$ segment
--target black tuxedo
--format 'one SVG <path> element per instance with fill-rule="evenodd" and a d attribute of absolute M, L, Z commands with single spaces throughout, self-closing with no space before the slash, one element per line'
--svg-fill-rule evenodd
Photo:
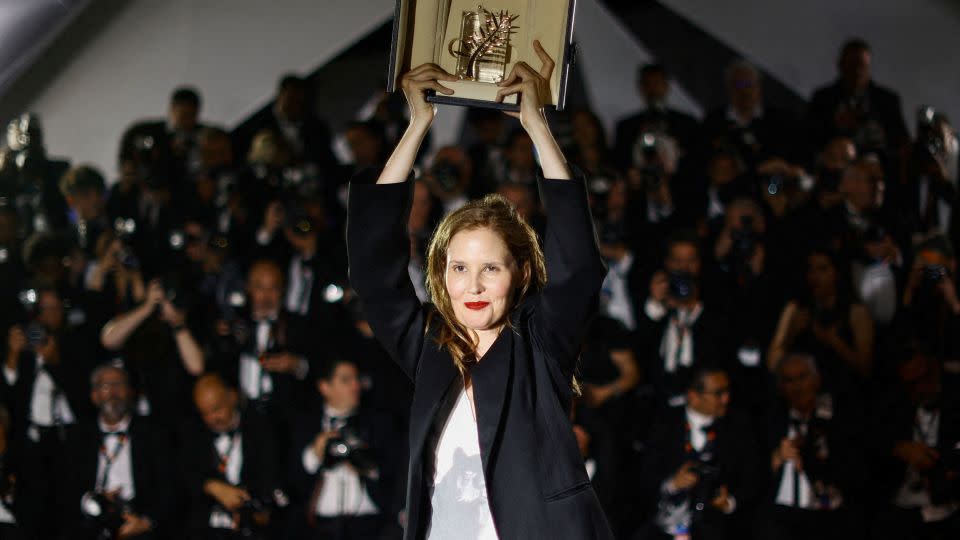
<path fill-rule="evenodd" d="M 866 120 L 876 121 L 884 132 L 885 145 L 888 150 L 895 150 L 909 138 L 902 111 L 900 98 L 895 92 L 871 82 L 865 94 Z M 819 150 L 834 136 L 844 136 L 853 137 L 857 134 L 838 128 L 834 122 L 834 116 L 838 108 L 848 100 L 839 80 L 818 89 L 813 93 L 808 110 L 810 137 L 816 146 L 815 150 Z"/>
<path fill-rule="evenodd" d="M 220 337 L 217 343 L 216 352 L 211 361 L 209 371 L 218 372 L 231 386 L 238 387 L 240 380 L 240 367 L 239 358 L 242 353 L 256 353 L 256 337 L 257 322 L 251 319 L 249 315 L 245 315 L 233 323 L 233 330 L 229 335 Z M 312 368 L 315 357 L 319 352 L 314 343 L 315 339 L 308 319 L 282 310 L 276 320 L 271 322 L 271 336 L 272 344 L 264 354 L 288 352 L 305 357 Z M 277 398 L 285 407 L 305 403 L 304 382 L 289 374 L 270 373 L 273 384 L 272 398 Z"/>
<path fill-rule="evenodd" d="M 597 246 L 582 176 L 572 180 L 539 180 L 548 219 L 544 242 L 548 281 L 542 292 L 528 296 L 510 314 L 512 326 L 502 332 L 480 362 L 471 368 L 482 462 L 493 521 L 501 538 L 612 538 L 609 526 L 591 485 L 570 425 L 571 380 L 588 320 L 596 311 L 598 292 L 606 271 Z M 413 182 L 379 185 L 365 184 L 377 176 L 372 175 L 351 181 L 347 235 L 351 282 L 361 299 L 375 335 L 415 385 L 411 414 L 406 539 L 422 538 L 431 519 L 428 470 L 434 458 L 427 442 L 439 411 L 460 376 L 448 353 L 434 345 L 439 326 L 431 305 L 420 305 L 407 272 L 409 249 L 406 228 Z"/>
<path fill-rule="evenodd" d="M 614 158 L 618 166 L 625 169 L 633 165 L 633 157 L 634 147 L 640 134 L 648 131 L 657 132 L 664 132 L 676 139 L 679 146 L 689 154 L 694 150 L 697 143 L 698 122 L 694 117 L 673 109 L 665 108 L 661 110 L 647 108 L 633 115 L 619 120 L 616 126 L 614 149 Z"/>
<path fill-rule="evenodd" d="M 732 357 L 732 347 L 729 341 L 729 320 L 722 311 L 712 306 L 705 306 L 701 314 L 689 329 L 692 339 L 692 361 L 690 366 L 683 366 L 678 359 L 675 370 L 668 371 L 666 359 L 661 355 L 661 346 L 674 312 L 670 311 L 659 320 L 652 320 L 645 312 L 645 304 L 640 304 L 637 333 L 638 339 L 640 367 L 654 388 L 659 405 L 663 405 L 673 396 L 684 395 L 691 377 L 697 369 L 706 365 L 728 367 Z"/>
<path fill-rule="evenodd" d="M 301 122 L 297 123 L 299 130 L 299 142 L 303 152 L 295 156 L 299 159 L 317 165 L 324 174 L 328 175 L 334 173 L 336 169 L 337 161 L 332 151 L 330 130 L 326 122 L 315 116 L 308 114 Z M 256 114 L 235 131 L 234 136 L 235 155 L 244 156 L 248 154 L 252 142 L 255 136 L 262 131 L 269 130 L 285 137 L 281 128 L 273 107 L 267 107 Z"/>
<path fill-rule="evenodd" d="M 175 133 L 169 130 L 167 120 L 152 120 L 138 122 L 129 127 L 121 137 L 120 148 L 120 155 L 142 155 L 143 151 L 137 148 L 138 141 L 146 137 L 153 138 L 153 148 L 151 168 L 151 174 L 157 174 L 169 181 L 174 192 L 182 196 L 184 193 L 189 154 L 197 148 L 199 135 L 207 127 L 201 124 L 197 124 L 194 130 L 188 133 Z M 178 146 L 182 147 L 186 154 L 178 153 Z M 183 142 L 177 142 L 181 137 Z M 139 165 L 149 165 L 143 162 Z"/>
<path fill-rule="evenodd" d="M 796 122 L 787 112 L 773 107 L 765 107 L 761 116 L 754 118 L 746 127 L 741 127 L 728 118 L 727 106 L 712 110 L 704 119 L 702 127 L 707 146 L 704 150 L 708 156 L 710 151 L 725 145 L 729 145 L 738 150 L 749 168 L 769 158 L 779 157 L 792 161 L 799 161 L 801 157 L 796 141 L 799 135 L 795 127 Z"/>
<path fill-rule="evenodd" d="M 125 444 L 129 445 L 131 461 L 131 475 L 136 496 L 129 504 L 136 514 L 150 518 L 157 530 L 168 530 L 173 492 L 169 479 L 175 470 L 174 458 L 169 441 L 165 434 L 145 419 L 133 418 L 130 423 Z M 76 538 L 91 538 L 90 531 L 82 521 L 80 513 L 80 501 L 84 494 L 96 490 L 99 459 L 103 435 L 96 421 L 88 421 L 75 426 L 68 435 L 68 451 L 64 455 L 63 472 L 64 485 L 62 491 L 66 523 L 77 535 L 67 535 Z"/>
<path fill-rule="evenodd" d="M 196 538 L 208 538 L 207 534 L 211 531 L 208 520 L 217 502 L 203 491 L 204 483 L 208 480 L 227 481 L 225 475 L 219 471 L 220 457 L 215 446 L 217 435 L 195 420 L 191 420 L 184 426 L 181 436 L 179 462 L 181 476 L 187 499 L 186 529 Z M 241 419 L 238 431 L 241 447 L 242 463 L 239 486 L 245 488 L 252 497 L 265 501 L 273 501 L 275 491 L 281 488 L 280 457 L 276 449 L 272 430 L 265 417 L 251 410 L 244 410 L 241 414 Z"/>
<path fill-rule="evenodd" d="M 361 409 L 343 419 L 335 421 L 345 423 L 345 427 L 339 429 L 341 435 L 351 434 L 366 443 L 367 448 L 363 463 L 369 463 L 375 474 L 359 474 L 361 482 L 367 494 L 379 511 L 379 519 L 393 517 L 399 509 L 393 507 L 392 494 L 398 471 L 402 470 L 406 463 L 397 463 L 396 454 L 402 454 L 396 426 L 390 424 L 389 418 L 373 411 Z M 326 416 L 320 400 L 316 400 L 316 406 L 311 408 L 308 414 L 301 415 L 297 423 L 292 454 L 289 458 L 291 485 L 299 501 L 304 505 L 302 514 L 293 517 L 299 522 L 303 522 L 303 516 L 313 516 L 316 502 L 321 490 L 337 490 L 337 485 L 323 485 L 321 476 L 324 470 L 333 464 L 327 457 L 319 470 L 312 473 L 304 469 L 302 455 L 306 448 L 311 446 L 316 436 L 332 425 L 333 419 Z M 346 507 L 348 512 L 343 515 L 348 516 L 350 507 Z"/>
<path fill-rule="evenodd" d="M 865 449 L 866 419 L 856 402 L 836 402 L 831 396 L 821 397 L 820 403 L 806 424 L 806 436 L 801 437 L 805 442 L 801 450 L 804 471 L 811 484 L 819 482 L 839 490 L 843 498 L 841 507 L 831 510 L 812 510 L 799 508 L 795 500 L 791 505 L 782 505 L 776 501 L 784 477 L 782 468 L 771 473 L 765 510 L 770 528 L 767 537 L 774 539 L 806 538 L 813 534 L 825 534 L 827 538 L 849 538 L 844 534 L 852 534 L 863 529 L 863 522 L 853 524 L 863 503 L 864 489 L 868 478 L 866 465 L 863 459 Z M 801 429 L 796 420 L 792 420 L 785 404 L 779 403 L 769 414 L 766 447 L 767 455 L 771 455 L 780 444 L 781 439 L 787 437 L 792 423 L 795 430 Z M 798 496 L 796 490 L 792 497 Z"/>
<path fill-rule="evenodd" d="M 736 510 L 730 515 L 725 515 L 713 508 L 706 508 L 699 523 L 694 525 L 693 538 L 730 539 L 745 537 L 737 535 L 746 525 L 744 515 L 754 506 L 760 487 L 760 478 L 757 472 L 769 462 L 758 455 L 751 429 L 743 417 L 732 411 L 726 417 L 715 420 L 712 428 L 715 432 L 716 442 L 712 464 L 716 468 L 710 483 L 716 487 L 725 485 L 736 500 Z M 641 492 L 652 512 L 662 495 L 661 488 L 689 458 L 686 446 L 689 442 L 685 407 L 674 407 L 664 411 L 653 427 L 646 449 L 640 481 Z M 648 537 L 659 538 L 658 533 L 653 533 Z M 707 481 L 702 473 L 701 480 Z"/>
<path fill-rule="evenodd" d="M 6 388 L 10 395 L 8 402 L 11 406 L 12 428 L 8 437 L 8 456 L 17 478 L 15 497 L 18 507 L 18 518 L 24 529 L 41 536 L 55 534 L 60 524 L 55 520 L 48 519 L 47 511 L 56 509 L 51 503 L 58 487 L 55 471 L 55 467 L 64 448 L 65 425 L 49 427 L 32 427 L 30 417 L 34 385 L 38 375 L 35 353 L 25 352 L 20 355 L 15 385 Z M 61 340 L 61 362 L 57 365 L 45 365 L 44 369 L 66 400 L 75 418 L 81 418 L 88 400 L 87 378 L 90 371 L 79 362 L 80 358 L 72 358 Z M 8 385 L 5 376 L 2 385 Z"/>

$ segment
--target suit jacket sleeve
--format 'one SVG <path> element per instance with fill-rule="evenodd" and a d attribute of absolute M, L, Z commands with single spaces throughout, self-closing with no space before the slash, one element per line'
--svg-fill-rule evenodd
<path fill-rule="evenodd" d="M 606 267 L 600 255 L 582 173 L 575 171 L 573 180 L 540 179 L 541 198 L 546 210 L 547 224 L 544 236 L 544 251 L 547 276 L 547 282 L 539 298 L 539 304 L 535 312 L 535 326 L 544 350 L 559 363 L 565 378 L 572 374 L 589 320 L 596 312 L 601 284 L 606 274 Z"/>
<path fill-rule="evenodd" d="M 408 181 L 394 184 L 377 184 L 365 182 L 356 177 L 350 184 L 348 201 L 347 244 L 350 283 L 363 302 L 365 314 L 376 336 L 385 349 L 411 380 L 415 380 L 418 362 L 423 343 L 425 323 L 424 310 L 416 294 L 408 273 L 409 253 L 409 239 L 406 232 L 410 205 L 412 183 Z"/>

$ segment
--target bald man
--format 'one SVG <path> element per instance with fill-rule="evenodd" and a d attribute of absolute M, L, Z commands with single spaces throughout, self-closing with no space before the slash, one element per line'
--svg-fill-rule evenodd
<path fill-rule="evenodd" d="M 231 387 L 218 375 L 208 374 L 197 380 L 192 398 L 203 423 L 189 427 L 183 437 L 181 462 L 189 497 L 189 513 L 187 519 L 187 533 L 190 538 L 217 539 L 241 538 L 246 533 L 267 534 L 273 521 L 270 507 L 283 505 L 277 456 L 270 427 L 256 411 L 242 408 L 237 390 Z"/>
<path fill-rule="evenodd" d="M 221 324 L 222 330 L 211 364 L 211 369 L 239 391 L 239 400 L 267 416 L 275 430 L 276 439 L 280 441 L 288 440 L 296 403 L 302 403 L 309 392 L 307 377 L 311 369 L 311 360 L 317 356 L 316 347 L 322 342 L 318 330 L 310 327 L 305 318 L 288 312 L 283 305 L 284 278 L 281 268 L 273 261 L 261 260 L 251 266 L 247 279 L 247 307 L 237 320 Z"/>

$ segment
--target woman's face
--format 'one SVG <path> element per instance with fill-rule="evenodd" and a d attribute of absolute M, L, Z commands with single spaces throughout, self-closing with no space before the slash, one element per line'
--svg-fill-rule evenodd
<path fill-rule="evenodd" d="M 836 270 L 828 257 L 820 254 L 810 255 L 808 261 L 807 282 L 813 296 L 818 298 L 831 295 L 835 291 L 837 276 Z"/>
<path fill-rule="evenodd" d="M 503 239 L 488 227 L 459 231 L 451 239 L 447 252 L 445 283 L 457 320 L 466 327 L 476 331 L 495 329 L 502 324 L 511 307 L 513 286 L 519 276 L 517 266 Z"/>

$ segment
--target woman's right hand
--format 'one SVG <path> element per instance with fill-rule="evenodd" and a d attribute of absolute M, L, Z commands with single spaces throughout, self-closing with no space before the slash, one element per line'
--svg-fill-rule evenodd
<path fill-rule="evenodd" d="M 460 80 L 455 76 L 450 74 L 434 63 L 425 63 L 411 70 L 401 77 L 401 86 L 409 107 L 411 124 L 415 121 L 432 122 L 436 109 L 434 105 L 426 102 L 425 90 L 432 90 L 445 95 L 452 95 L 455 91 L 442 85 L 438 81 L 455 81 Z"/>

